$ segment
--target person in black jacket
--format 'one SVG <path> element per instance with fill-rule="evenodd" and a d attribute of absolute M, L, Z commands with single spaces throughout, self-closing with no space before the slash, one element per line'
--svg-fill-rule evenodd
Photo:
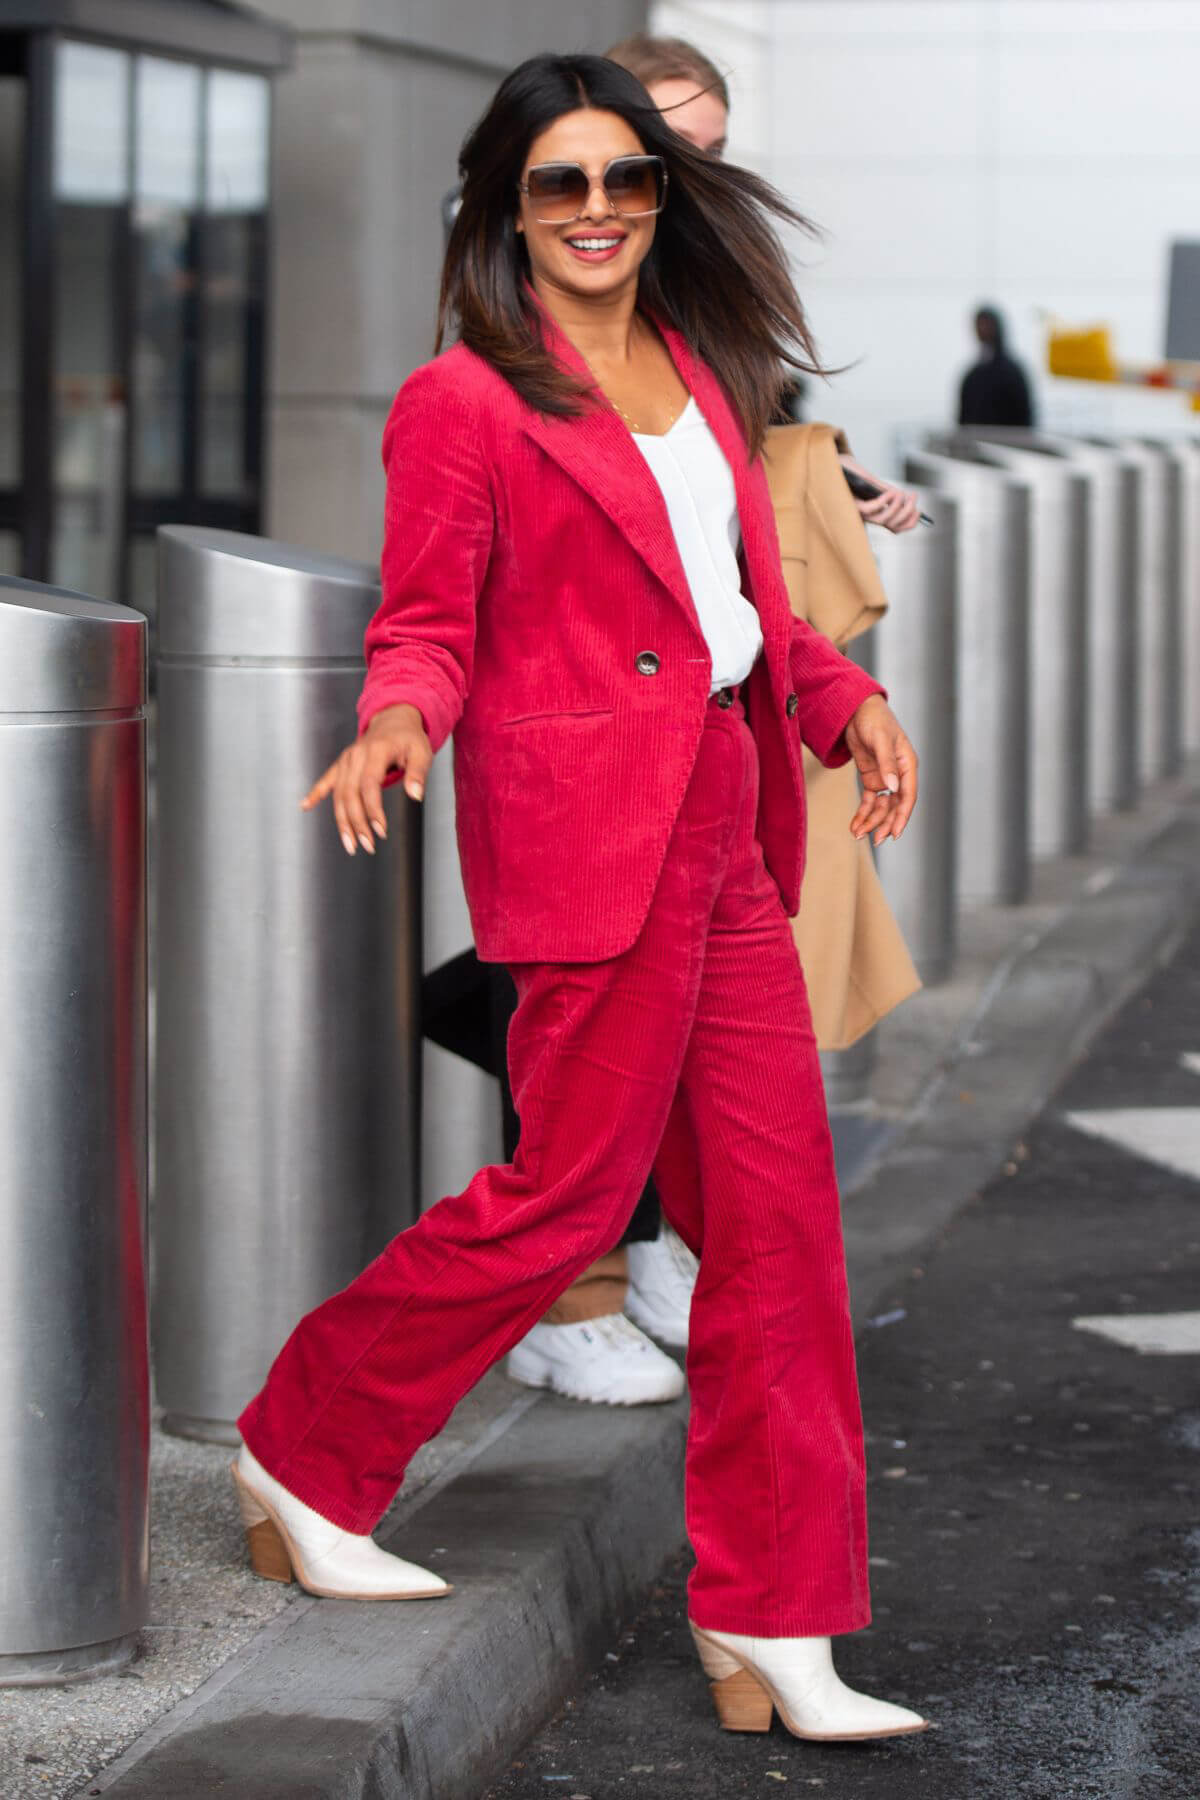
<path fill-rule="evenodd" d="M 1004 320 L 992 306 L 977 309 L 973 325 L 981 348 L 979 359 L 966 371 L 961 384 L 958 421 L 960 425 L 993 425 L 1017 427 L 1033 427 L 1035 419 L 1028 381 L 1023 368 L 1006 350 Z"/>

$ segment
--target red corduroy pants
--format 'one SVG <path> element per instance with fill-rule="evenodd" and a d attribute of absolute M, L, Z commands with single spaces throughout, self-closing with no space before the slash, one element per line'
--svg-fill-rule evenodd
<path fill-rule="evenodd" d="M 696 1557 L 688 1610 L 701 1627 L 766 1636 L 835 1635 L 869 1622 L 862 1434 L 831 1139 L 804 985 L 788 923 L 754 834 L 758 779 L 756 747 L 739 702 L 726 709 L 710 701 L 700 751 L 643 930 L 629 951 L 604 963 L 514 966 L 519 999 L 508 1056 L 522 1137 L 513 1164 L 483 1168 L 462 1194 L 444 1199 L 395 1240 L 356 1280 L 301 1320 L 239 1424 L 252 1452 L 292 1493 L 347 1530 L 369 1532 L 389 1504 L 414 1451 L 441 1428 L 458 1399 L 539 1319 L 556 1296 L 622 1233 L 652 1165 L 667 1216 L 700 1257 L 687 1362 L 691 1399 L 686 1491 L 687 1526 Z"/>

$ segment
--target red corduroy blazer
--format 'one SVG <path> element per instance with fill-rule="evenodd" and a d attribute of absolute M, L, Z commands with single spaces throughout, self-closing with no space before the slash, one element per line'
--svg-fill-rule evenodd
<path fill-rule="evenodd" d="M 484 961 L 595 961 L 627 950 L 642 927 L 695 759 L 711 685 L 711 664 L 659 488 L 624 424 L 605 403 L 575 419 L 546 416 L 527 406 L 483 359 L 459 344 L 412 374 L 394 401 L 382 442 L 387 481 L 381 605 L 366 633 L 367 674 L 358 709 L 361 730 L 380 709 L 405 701 L 419 708 L 435 751 L 453 732 L 458 837 L 463 878 L 479 955 Z M 851 715 L 879 686 L 790 610 L 767 485 L 717 379 L 675 331 L 663 328 L 669 351 L 733 469 L 741 528 L 744 590 L 758 610 L 765 646 L 744 690 L 762 770 L 757 832 L 787 913 L 796 912 L 805 854 L 801 739 L 830 767 L 848 760 L 842 734 Z M 548 340 L 564 365 L 587 376 L 586 363 L 547 319 Z"/>

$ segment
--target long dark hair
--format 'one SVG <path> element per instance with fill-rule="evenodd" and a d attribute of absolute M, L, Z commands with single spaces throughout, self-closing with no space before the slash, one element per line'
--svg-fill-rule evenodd
<path fill-rule="evenodd" d="M 516 220 L 517 188 L 530 142 L 558 118 L 586 106 L 609 111 L 627 120 L 649 153 L 661 156 L 669 175 L 667 202 L 639 274 L 639 305 L 673 325 L 720 379 L 740 420 L 752 454 L 757 454 L 790 370 L 823 374 L 775 221 L 812 234 L 814 227 L 759 175 L 703 154 L 672 129 L 633 73 L 599 56 L 542 54 L 520 64 L 501 83 L 487 111 L 465 140 L 459 161 L 463 200 L 446 249 L 438 313 L 437 348 L 456 324 L 461 341 L 491 364 L 529 405 L 543 412 L 569 416 L 583 411 L 590 389 L 556 361 L 543 341 L 539 313 L 528 287 L 528 257 Z"/>

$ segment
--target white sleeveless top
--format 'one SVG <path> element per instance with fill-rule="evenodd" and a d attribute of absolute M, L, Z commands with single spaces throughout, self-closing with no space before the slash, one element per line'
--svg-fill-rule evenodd
<path fill-rule="evenodd" d="M 757 612 L 742 592 L 737 556 L 740 534 L 734 479 L 726 458 L 692 397 L 666 435 L 633 434 L 633 439 L 662 491 L 682 564 L 712 660 L 712 691 L 744 681 L 764 644 Z"/>

